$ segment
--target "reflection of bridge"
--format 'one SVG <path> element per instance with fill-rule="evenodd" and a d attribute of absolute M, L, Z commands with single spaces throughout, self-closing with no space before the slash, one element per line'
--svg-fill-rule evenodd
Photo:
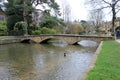
<path fill-rule="evenodd" d="M 112 39 L 112 37 L 106 37 L 92 36 L 78 35 L 70 34 L 72 35 L 68 34 L 70 35 L 66 34 L 64 34 L 56 35 L 58 34 L 54 35 L 50 34 L 52 35 L 46 35 L 32 36 L 24 36 L 20 38 L 21 40 L 21 42 L 27 42 L 32 41 L 36 43 L 45 43 L 50 40 L 53 39 L 57 39 L 65 41 L 69 44 L 75 44 L 80 41 L 83 40 L 89 40 L 93 41 L 98 42 L 105 40 Z"/>

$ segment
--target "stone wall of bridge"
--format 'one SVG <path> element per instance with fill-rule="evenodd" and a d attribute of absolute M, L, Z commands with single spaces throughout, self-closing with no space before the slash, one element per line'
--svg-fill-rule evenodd
<path fill-rule="evenodd" d="M 94 41 L 99 43 L 100 42 L 104 40 L 108 40 L 113 38 L 111 37 L 107 37 L 93 36 L 85 36 L 81 35 L 83 36 L 79 35 L 42 35 L 38 36 L 23 36 L 25 37 L 21 38 L 21 41 L 25 40 L 27 40 L 25 39 L 30 40 L 36 43 L 46 43 L 48 40 L 53 39 L 57 39 L 62 40 L 68 43 L 69 44 L 74 44 L 80 41 L 85 40 L 89 40 Z"/>

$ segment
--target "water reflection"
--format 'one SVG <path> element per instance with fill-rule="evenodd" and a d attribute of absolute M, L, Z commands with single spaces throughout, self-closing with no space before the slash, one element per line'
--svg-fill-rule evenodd
<path fill-rule="evenodd" d="M 85 48 L 78 46 L 71 46 L 73 45 L 65 46 L 56 46 L 49 44 L 51 45 L 44 44 L 46 45 L 34 44 L 11 44 L 7 45 L 2 45 L 1 49 L 0 50 L 0 80 L 80 80 L 80 76 L 81 77 L 83 72 L 88 68 L 88 65 L 90 61 L 91 60 L 95 50 L 95 48 Z M 66 53 L 66 57 L 64 57 L 64 53 Z"/>
<path fill-rule="evenodd" d="M 98 45 L 98 43 L 93 41 L 87 40 L 83 40 L 79 42 L 78 43 L 78 44 L 84 47 L 97 47 Z"/>
<path fill-rule="evenodd" d="M 56 46 L 64 47 L 68 45 L 68 43 L 64 41 L 55 39 L 51 40 L 50 40 L 47 42 L 53 45 Z"/>

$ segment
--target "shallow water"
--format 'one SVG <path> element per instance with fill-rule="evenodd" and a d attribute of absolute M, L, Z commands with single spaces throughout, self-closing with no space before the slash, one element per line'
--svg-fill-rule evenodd
<path fill-rule="evenodd" d="M 78 46 L 71 45 L 63 46 L 58 46 L 47 44 L 42 45 L 40 44 L 20 44 L 18 43 L 16 44 L 0 45 L 0 80 L 80 80 L 80 79 L 83 75 L 83 74 L 86 70 L 87 69 L 90 62 L 93 57 L 96 47 L 88 48 L 88 47 L 86 48 Z M 65 58 L 64 53 L 66 53 L 66 57 Z"/>

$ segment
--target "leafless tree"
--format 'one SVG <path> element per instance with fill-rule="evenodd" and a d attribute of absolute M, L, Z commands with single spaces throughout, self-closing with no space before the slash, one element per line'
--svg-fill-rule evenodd
<path fill-rule="evenodd" d="M 70 22 L 71 18 L 71 9 L 69 8 L 71 8 L 69 4 L 66 0 L 62 0 L 62 15 L 65 22 Z"/>
<path fill-rule="evenodd" d="M 101 10 L 107 8 L 107 9 L 111 9 L 112 15 L 112 29 L 111 30 L 113 36 L 115 33 L 115 29 L 114 28 L 115 24 L 116 14 L 119 12 L 120 8 L 120 0 L 90 0 L 87 2 L 91 3 L 94 8 L 97 9 Z"/>
<path fill-rule="evenodd" d="M 63 19 L 67 24 L 64 32 L 65 34 L 67 30 L 68 31 L 71 25 L 71 9 L 70 5 L 66 0 L 62 0 L 62 6 L 61 4 L 62 9 L 61 13 L 62 11 L 62 15 Z"/>
<path fill-rule="evenodd" d="M 70 22 L 71 14 L 70 5 L 68 4 L 69 5 L 65 5 L 64 10 L 64 15 L 63 13 L 64 17 L 65 22 Z"/>
<path fill-rule="evenodd" d="M 103 13 L 104 15 L 103 11 L 99 10 L 92 10 L 91 12 L 90 10 L 89 18 L 90 20 L 88 21 L 91 21 L 91 25 L 95 28 L 95 31 L 98 31 L 100 26 L 101 26 L 103 19 L 103 15 L 104 17 Z"/>

